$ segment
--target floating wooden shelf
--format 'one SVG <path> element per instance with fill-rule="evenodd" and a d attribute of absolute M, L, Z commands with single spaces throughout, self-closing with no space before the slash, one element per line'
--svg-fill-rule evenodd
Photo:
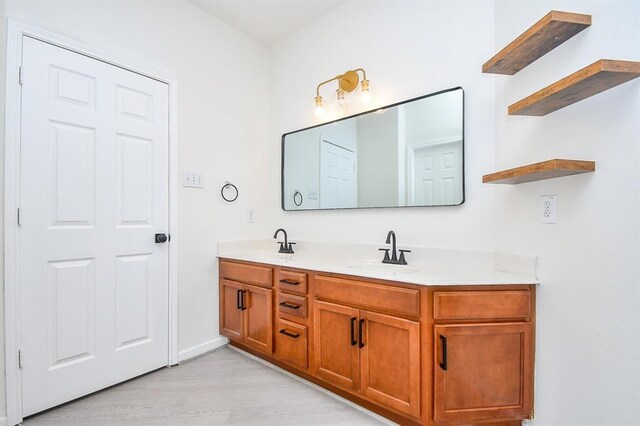
<path fill-rule="evenodd" d="M 542 116 L 624 83 L 640 76 L 640 62 L 601 59 L 588 66 L 529 96 L 509 106 L 508 111 L 509 115 Z"/>
<path fill-rule="evenodd" d="M 483 183 L 506 184 L 517 184 L 560 177 L 584 173 L 595 172 L 595 162 L 589 161 L 558 159 L 553 159 L 546 161 L 528 165 L 498 172 L 483 176 Z"/>
<path fill-rule="evenodd" d="M 586 28 L 591 25 L 591 16 L 582 14 L 557 11 L 551 11 L 503 49 L 483 65 L 482 69 L 484 73 L 513 75 Z"/>

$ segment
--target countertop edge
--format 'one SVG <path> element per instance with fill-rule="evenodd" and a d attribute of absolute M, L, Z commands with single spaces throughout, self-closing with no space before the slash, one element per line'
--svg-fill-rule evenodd
<path fill-rule="evenodd" d="M 344 266 L 329 266 L 307 262 L 301 262 L 293 264 L 285 259 L 272 258 L 266 259 L 259 256 L 252 256 L 245 253 L 225 253 L 215 256 L 219 259 L 235 260 L 267 265 L 337 274 L 352 276 L 358 278 L 368 278 L 424 286 L 454 286 L 477 285 L 540 285 L 539 281 L 533 278 L 523 276 L 513 273 L 500 271 L 493 269 L 468 269 L 467 272 L 482 274 L 493 274 L 493 277 L 484 279 L 456 278 L 447 279 L 441 278 L 427 278 L 417 272 L 415 277 L 402 274 L 396 275 L 355 271 Z"/>

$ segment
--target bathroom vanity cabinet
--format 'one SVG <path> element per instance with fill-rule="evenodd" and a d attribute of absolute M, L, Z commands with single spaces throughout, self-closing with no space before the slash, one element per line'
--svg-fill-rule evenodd
<path fill-rule="evenodd" d="M 273 313 L 272 268 L 260 266 L 253 266 L 221 262 L 220 271 L 226 278 L 220 278 L 220 320 L 221 334 L 244 344 L 253 349 L 269 354 L 273 352 Z"/>
<path fill-rule="evenodd" d="M 420 329 L 419 290 L 314 274 L 314 358 L 312 374 L 328 382 L 414 417 L 420 417 Z"/>
<path fill-rule="evenodd" d="M 449 425 L 487 424 L 514 425 L 532 416 L 535 318 L 535 285 L 516 284 L 427 286 L 290 268 L 228 259 L 220 259 L 220 332 L 231 340 L 232 344 L 402 424 Z"/>

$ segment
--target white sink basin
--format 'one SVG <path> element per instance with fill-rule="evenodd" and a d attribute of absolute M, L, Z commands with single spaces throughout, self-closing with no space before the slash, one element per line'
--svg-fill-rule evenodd
<path fill-rule="evenodd" d="M 383 264 L 379 261 L 364 261 L 346 265 L 347 268 L 365 273 L 377 273 L 393 275 L 409 275 L 414 274 L 420 271 L 420 269 L 404 265 Z"/>

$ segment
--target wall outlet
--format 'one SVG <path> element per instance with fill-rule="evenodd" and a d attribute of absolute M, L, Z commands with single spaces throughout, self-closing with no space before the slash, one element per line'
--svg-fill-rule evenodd
<path fill-rule="evenodd" d="M 182 182 L 182 187 L 200 188 L 204 188 L 204 177 L 203 173 L 195 171 L 183 171 Z"/>
<path fill-rule="evenodd" d="M 546 224 L 557 224 L 557 195 L 547 195 L 541 197 L 540 201 L 541 223 Z"/>
<path fill-rule="evenodd" d="M 249 209 L 247 212 L 247 222 L 250 223 L 255 223 L 256 217 L 255 210 L 253 209 Z"/>

